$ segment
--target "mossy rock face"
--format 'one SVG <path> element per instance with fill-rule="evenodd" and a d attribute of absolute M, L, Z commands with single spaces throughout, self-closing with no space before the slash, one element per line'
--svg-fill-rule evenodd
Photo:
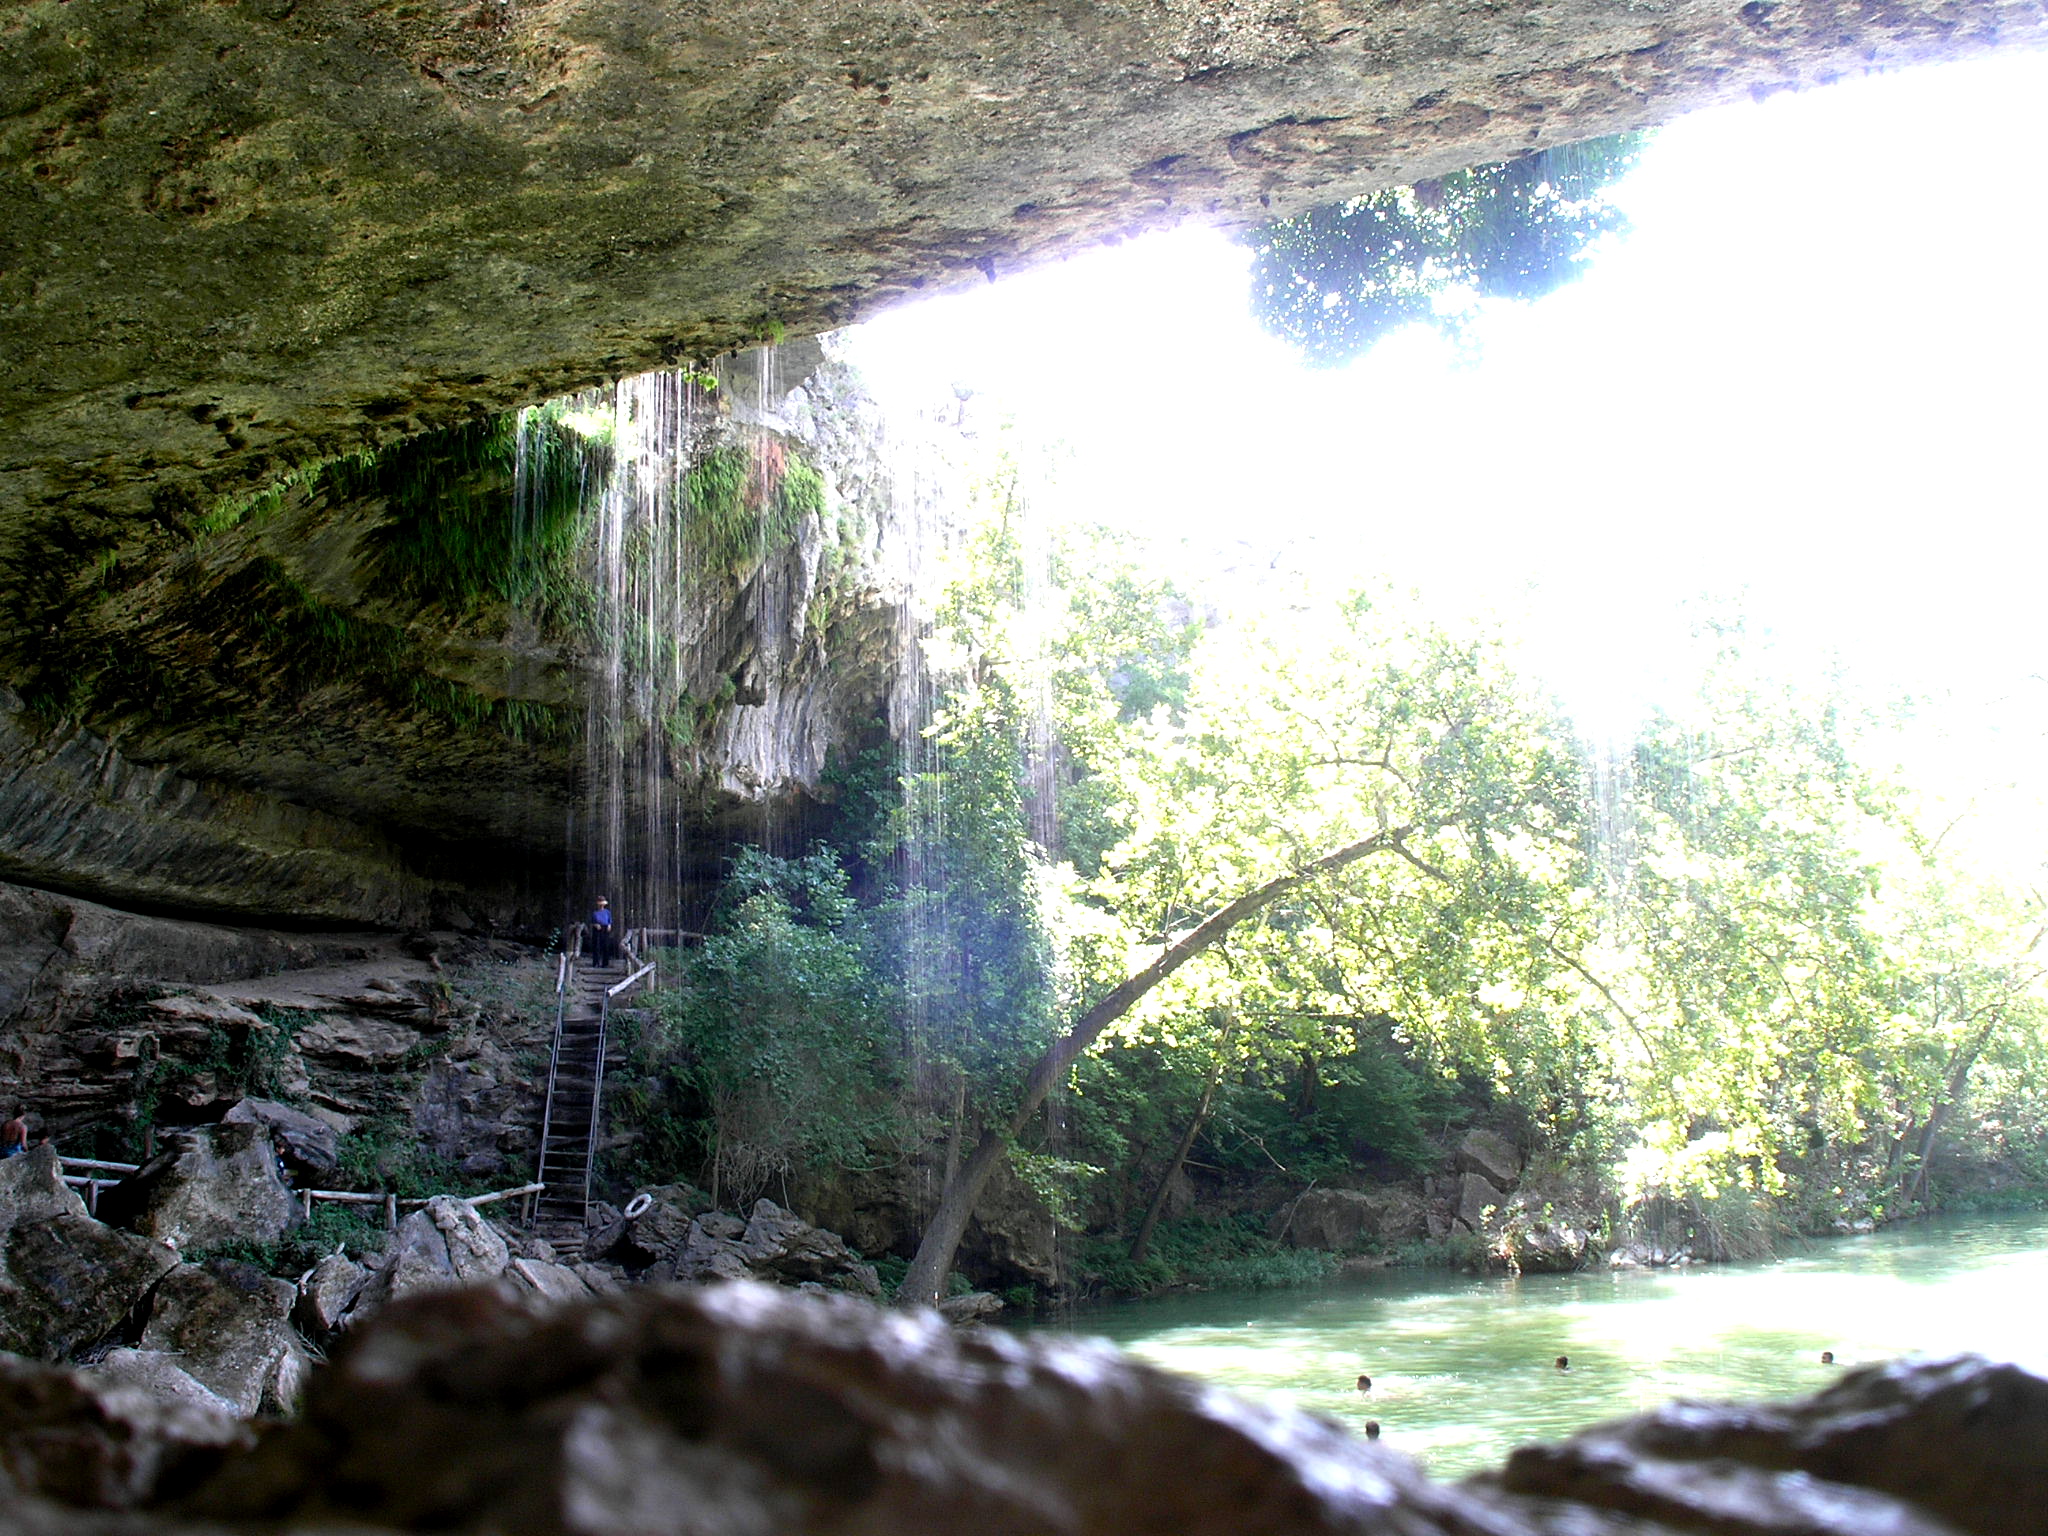
<path fill-rule="evenodd" d="M 877 475 L 834 421 L 863 407 L 846 371 L 812 358 L 806 432 L 739 425 L 713 388 L 686 438 L 687 492 L 625 539 L 629 569 L 683 569 L 657 616 L 620 608 L 598 523 L 613 455 L 601 410 L 560 408 L 491 418 L 307 469 L 255 495 L 222 500 L 182 537 L 136 536 L 107 519 L 41 551 L 38 581 L 0 588 L 0 612 L 18 643 L 0 652 L 0 838 L 0 876 L 108 901 L 215 917 L 402 926 L 553 921 L 554 891 L 598 772 L 629 818 L 643 792 L 684 810 L 707 846 L 769 810 L 799 825 L 819 787 L 827 751 L 883 708 L 894 656 L 894 606 L 870 569 L 888 506 L 847 507 Z"/>
<path fill-rule="evenodd" d="M 0 684 L 11 690 L 0 750 L 27 767 L 35 803 L 0 841 L 0 876 L 187 910 L 383 922 L 430 909 L 451 885 L 493 888 L 486 909 L 516 907 L 520 868 L 492 869 L 493 848 L 560 871 L 563 810 L 576 797 L 577 659 L 459 515 L 379 549 L 390 487 L 259 494 L 306 469 L 435 433 L 487 435 L 495 413 L 612 378 L 834 326 L 907 294 L 972 281 L 1152 223 L 1263 218 L 1729 98 L 2048 34 L 2044 12 L 1922 0 L 1858 9 L 1682 0 L 1651 6 L 1556 0 L 1535 25 L 1526 8 L 1243 0 L 1067 5 L 857 5 L 848 0 L 443 0 L 375 7 L 344 0 L 25 0 L 0 21 Z M 661 727 L 704 748 L 696 772 L 728 809 L 795 791 L 871 678 L 891 628 L 847 589 L 819 592 L 814 489 L 800 478 L 772 510 L 797 529 L 796 564 L 736 575 L 830 633 L 831 655 L 772 684 L 745 593 L 707 598 L 703 682 Z M 441 504 L 473 503 L 490 466 L 458 457 Z M 419 572 L 453 570 L 464 602 L 448 602 Z"/>

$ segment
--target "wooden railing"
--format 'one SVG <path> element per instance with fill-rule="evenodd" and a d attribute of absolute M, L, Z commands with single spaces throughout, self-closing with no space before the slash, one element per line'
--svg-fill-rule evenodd
<path fill-rule="evenodd" d="M 420 1207 L 441 1196 L 399 1198 L 392 1192 L 341 1191 L 314 1189 L 296 1189 L 291 1192 L 298 1198 L 305 1216 L 310 1218 L 315 1201 L 347 1204 L 379 1205 L 385 1208 L 387 1228 L 396 1229 L 399 1209 Z M 98 1172 L 115 1172 L 125 1177 L 139 1171 L 139 1164 L 59 1156 L 60 1169 L 85 1169 L 84 1173 L 60 1172 L 67 1186 L 86 1189 L 88 1209 L 96 1216 L 99 1191 L 122 1182 L 119 1178 L 97 1178 Z M 473 1207 L 528 1195 L 545 1187 L 536 1183 L 473 1196 L 454 1197 Z"/>

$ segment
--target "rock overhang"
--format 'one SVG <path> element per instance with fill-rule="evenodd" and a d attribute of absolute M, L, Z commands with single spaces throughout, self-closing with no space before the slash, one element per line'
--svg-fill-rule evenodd
<path fill-rule="evenodd" d="M 716 7 L 637 0 L 440 0 L 408 8 L 313 0 L 39 2 L 0 22 L 5 261 L 0 537 L 19 548 L 36 511 L 180 520 L 299 463 L 775 333 L 813 333 L 893 302 L 1165 221 L 1254 219 L 1544 144 L 1631 127 L 1717 100 L 2044 36 L 2039 6 L 1912 0 L 1880 7 L 1815 0 L 1563 0 L 1513 6 L 1342 0 L 1211 0 L 964 7 L 928 0 L 869 6 L 745 0 Z"/>

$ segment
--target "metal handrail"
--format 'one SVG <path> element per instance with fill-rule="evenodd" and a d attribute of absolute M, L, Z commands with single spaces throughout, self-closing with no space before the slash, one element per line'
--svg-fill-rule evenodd
<path fill-rule="evenodd" d="M 592 1092 L 586 1150 L 583 1196 L 586 1220 L 594 1177 L 595 1152 L 600 1138 L 603 1084 L 611 997 L 617 988 L 606 989 L 601 999 L 596 1048 L 593 1069 Z"/>
<path fill-rule="evenodd" d="M 652 962 L 648 962 L 621 981 L 608 988 L 605 995 L 607 999 L 619 994 L 656 970 L 656 965 Z"/>
<path fill-rule="evenodd" d="M 548 1146 L 560 1054 L 562 1046 L 567 995 L 567 982 L 573 971 L 570 954 L 565 944 L 558 968 L 556 1007 L 544 1108 L 543 1124 L 536 1166 L 536 1181 L 545 1185 Z M 525 1218 L 530 1225 L 534 1217 L 538 1195 L 530 1196 L 526 1205 Z"/>
<path fill-rule="evenodd" d="M 587 1210 L 594 1181 L 595 1153 L 601 1136 L 602 1096 L 612 999 L 625 991 L 656 970 L 654 963 L 648 961 L 619 982 L 607 988 L 601 997 L 596 1054 L 593 1072 L 592 1097 L 584 1183 L 584 1202 Z M 632 942 L 639 931 L 628 931 L 621 949 L 630 960 L 638 961 L 639 957 Z"/>

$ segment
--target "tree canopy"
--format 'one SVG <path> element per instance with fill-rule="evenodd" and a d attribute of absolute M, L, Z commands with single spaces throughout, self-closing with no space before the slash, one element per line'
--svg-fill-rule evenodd
<path fill-rule="evenodd" d="M 1606 193 L 1639 156 L 1646 135 L 1633 133 L 1558 146 L 1332 205 L 1258 227 L 1249 234 L 1253 310 L 1263 325 L 1319 366 L 1344 363 L 1399 326 L 1424 322 L 1455 338 L 1461 334 L 1474 298 L 1533 299 L 1574 278 L 1595 238 L 1625 228 L 1626 218 Z"/>

